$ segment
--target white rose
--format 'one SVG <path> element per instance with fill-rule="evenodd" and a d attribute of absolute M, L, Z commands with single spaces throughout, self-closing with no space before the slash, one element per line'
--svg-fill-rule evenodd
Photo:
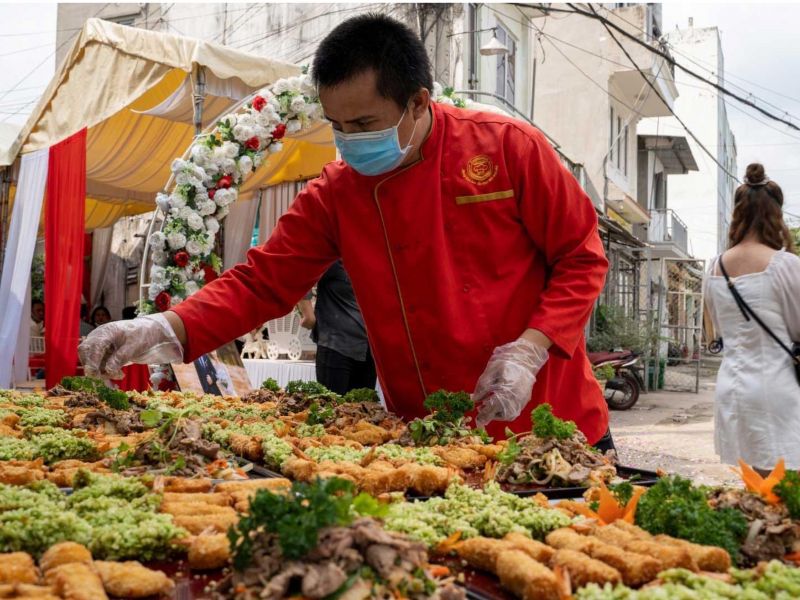
<path fill-rule="evenodd" d="M 319 120 L 322 116 L 321 104 L 315 102 L 307 103 L 304 111 L 307 117 L 312 120 Z"/>
<path fill-rule="evenodd" d="M 162 266 L 167 264 L 169 256 L 167 253 L 162 250 L 154 250 L 151 255 L 153 263 L 156 265 L 160 265 Z"/>
<path fill-rule="evenodd" d="M 194 240 L 190 240 L 186 242 L 186 251 L 192 256 L 198 256 L 202 254 L 202 247 L 200 243 Z"/>
<path fill-rule="evenodd" d="M 253 161 L 249 156 L 245 155 L 239 158 L 238 165 L 238 169 L 240 173 L 244 176 L 248 175 L 252 172 L 253 168 Z"/>
<path fill-rule="evenodd" d="M 273 142 L 269 147 L 268 149 L 269 153 L 274 154 L 279 152 L 283 150 L 283 146 L 282 142 Z"/>
<path fill-rule="evenodd" d="M 254 112 L 247 112 L 239 115 L 238 118 L 237 126 L 252 127 L 256 124 L 256 117 Z"/>
<path fill-rule="evenodd" d="M 198 270 L 194 272 L 193 273 L 191 278 L 195 281 L 201 283 L 205 281 L 204 271 L 202 270 Z"/>
<path fill-rule="evenodd" d="M 214 201 L 209 199 L 204 201 L 197 204 L 198 211 L 201 216 L 205 216 L 212 215 L 216 211 L 217 207 Z"/>
<path fill-rule="evenodd" d="M 179 232 L 174 232 L 167 235 L 167 241 L 170 248 L 174 250 L 178 250 L 182 248 L 186 245 L 186 237 L 183 233 Z"/>
<path fill-rule="evenodd" d="M 433 87 L 433 95 L 434 99 L 438 99 L 442 94 L 443 96 L 443 89 L 442 85 L 438 82 L 434 82 Z"/>
<path fill-rule="evenodd" d="M 302 76 L 293 76 L 288 79 L 288 86 L 290 91 L 297 93 L 301 92 L 302 82 Z"/>
<path fill-rule="evenodd" d="M 233 202 L 235 198 L 234 197 L 231 189 L 219 189 L 215 195 L 214 200 L 216 204 L 220 207 L 227 206 Z"/>
<path fill-rule="evenodd" d="M 318 93 L 316 87 L 313 82 L 311 74 L 305 74 L 301 79 L 300 90 L 305 96 L 312 97 L 317 97 Z"/>
<path fill-rule="evenodd" d="M 215 214 L 215 216 L 218 220 L 222 220 L 223 219 L 228 215 L 229 211 L 229 206 L 226 205 L 219 208 Z"/>
<path fill-rule="evenodd" d="M 292 119 L 287 122 L 286 127 L 286 134 L 292 134 L 300 131 L 302 127 L 300 121 L 297 119 Z"/>
<path fill-rule="evenodd" d="M 277 96 L 286 92 L 290 89 L 289 83 L 287 79 L 280 79 L 273 84 L 272 89 L 272 93 Z M 272 99 L 270 97 L 270 102 Z"/>
<path fill-rule="evenodd" d="M 212 235 L 217 233 L 220 229 L 220 225 L 216 218 L 210 216 L 205 218 L 204 223 L 207 230 Z"/>
<path fill-rule="evenodd" d="M 155 265 L 151 267 L 150 274 L 151 283 L 156 283 L 163 284 L 166 280 L 166 270 L 160 266 Z"/>
<path fill-rule="evenodd" d="M 170 199 L 168 195 L 163 193 L 159 192 L 156 197 L 156 203 L 158 207 L 161 211 L 165 213 L 169 210 L 170 206 Z"/>
<path fill-rule="evenodd" d="M 237 157 L 240 149 L 238 144 L 229 141 L 225 141 L 221 147 L 222 153 L 222 158 L 227 158 L 231 159 Z"/>
<path fill-rule="evenodd" d="M 237 124 L 238 120 L 237 116 L 235 113 L 231 113 L 219 120 L 223 123 L 227 123 L 229 127 L 233 127 Z"/>
<path fill-rule="evenodd" d="M 186 167 L 188 163 L 182 159 L 175 159 L 171 165 L 171 171 L 176 174 L 182 171 Z"/>
<path fill-rule="evenodd" d="M 154 249 L 159 250 L 164 250 L 166 243 L 166 237 L 164 233 L 160 231 L 158 231 L 151 234 L 150 239 L 150 244 Z"/>
<path fill-rule="evenodd" d="M 185 220 L 188 220 L 195 212 L 192 208 L 188 206 L 185 206 L 180 209 L 179 216 L 178 218 Z"/>
<path fill-rule="evenodd" d="M 217 160 L 213 159 L 206 164 L 205 169 L 206 175 L 203 179 L 203 184 L 207 187 L 213 187 L 213 176 L 219 173 L 219 166 Z"/>
<path fill-rule="evenodd" d="M 263 161 L 263 153 L 259 152 L 254 156 L 253 161 L 254 170 L 258 169 L 261 165 Z"/>
<path fill-rule="evenodd" d="M 194 212 L 188 217 L 187 222 L 188 226 L 193 230 L 198 231 L 204 228 L 204 222 L 202 217 L 198 213 Z"/>
<path fill-rule="evenodd" d="M 179 304 L 183 301 L 184 297 L 182 296 L 178 293 L 175 294 L 171 296 L 171 306 L 173 307 Z"/>
<path fill-rule="evenodd" d="M 163 291 L 165 291 L 166 287 L 159 284 L 155 284 L 151 282 L 151 283 L 148 289 L 148 298 L 153 302 L 157 296 Z"/>
<path fill-rule="evenodd" d="M 186 200 L 183 195 L 176 190 L 170 196 L 170 207 L 180 209 L 186 205 Z"/>
<path fill-rule="evenodd" d="M 295 113 L 298 113 L 303 111 L 306 105 L 305 99 L 301 96 L 296 96 L 298 97 L 293 98 L 290 105 L 290 110 Z"/>
<path fill-rule="evenodd" d="M 187 296 L 191 296 L 200 290 L 198 285 L 195 281 L 187 281 L 185 285 L 185 289 Z"/>
<path fill-rule="evenodd" d="M 249 126 L 245 126 L 240 124 L 235 127 L 233 131 L 234 136 L 237 140 L 241 142 L 245 142 L 254 136 L 253 128 Z"/>
<path fill-rule="evenodd" d="M 181 214 L 182 209 L 176 207 L 172 208 L 171 208 L 168 214 L 171 219 L 179 219 Z"/>
<path fill-rule="evenodd" d="M 222 161 L 221 165 L 221 169 L 223 173 L 227 174 L 231 174 L 235 173 L 236 169 L 236 161 L 232 158 L 227 158 Z"/>

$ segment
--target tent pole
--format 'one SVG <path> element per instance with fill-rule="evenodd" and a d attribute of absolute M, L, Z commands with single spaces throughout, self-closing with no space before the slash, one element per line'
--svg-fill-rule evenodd
<path fill-rule="evenodd" d="M 206 94 L 206 82 L 205 67 L 196 64 L 192 79 L 192 95 L 194 110 L 193 120 L 195 128 L 195 135 L 199 135 L 203 132 L 202 122 L 204 102 Z"/>

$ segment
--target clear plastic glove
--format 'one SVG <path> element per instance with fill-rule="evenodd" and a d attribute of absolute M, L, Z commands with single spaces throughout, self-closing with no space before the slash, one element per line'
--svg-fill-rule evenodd
<path fill-rule="evenodd" d="M 476 422 L 479 427 L 484 427 L 494 420 L 511 421 L 518 417 L 531 398 L 532 390 L 537 374 L 548 359 L 547 349 L 525 339 L 521 338 L 495 349 L 483 373 L 476 384 L 473 399 L 478 409 Z"/>
<path fill-rule="evenodd" d="M 78 348 L 79 356 L 87 375 L 120 380 L 123 376 L 122 367 L 130 363 L 147 364 L 158 364 L 183 362 L 183 348 L 171 326 L 163 314 L 156 314 L 139 317 L 135 319 L 110 322 L 95 329 Z"/>

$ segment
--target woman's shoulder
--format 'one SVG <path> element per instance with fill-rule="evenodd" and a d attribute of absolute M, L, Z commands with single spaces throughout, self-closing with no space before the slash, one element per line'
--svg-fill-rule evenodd
<path fill-rule="evenodd" d="M 776 253 L 772 260 L 772 263 L 776 269 L 788 271 L 795 273 L 800 277 L 800 256 L 785 250 L 781 250 Z"/>

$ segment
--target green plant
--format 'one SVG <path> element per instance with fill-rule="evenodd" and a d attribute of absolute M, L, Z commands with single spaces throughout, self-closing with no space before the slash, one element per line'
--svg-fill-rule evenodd
<path fill-rule="evenodd" d="M 603 352 L 624 349 L 639 353 L 647 353 L 659 340 L 658 332 L 654 327 L 641 323 L 636 319 L 630 317 L 622 307 L 599 305 L 595 314 L 595 328 L 587 340 L 587 349 L 592 352 Z"/>
<path fill-rule="evenodd" d="M 107 386 L 100 380 L 95 378 L 83 376 L 74 376 L 70 377 L 64 377 L 61 382 L 61 386 L 70 391 L 80 392 L 84 392 L 97 395 L 99 399 L 107 404 L 112 408 L 119 410 L 126 410 L 130 408 L 128 398 L 126 393 L 122 391 L 113 389 Z"/>
<path fill-rule="evenodd" d="M 577 424 L 573 421 L 567 421 L 560 419 L 553 415 L 551 404 L 544 403 L 536 407 L 531 414 L 532 425 L 533 425 L 532 431 L 535 436 L 543 439 L 548 438 L 563 439 L 567 439 L 573 436 L 577 430 Z"/>
<path fill-rule="evenodd" d="M 790 232 L 793 236 L 795 252 L 796 254 L 800 255 L 800 226 L 796 227 L 790 228 Z"/>
<path fill-rule="evenodd" d="M 606 364 L 592 369 L 596 379 L 601 382 L 610 380 L 615 377 L 615 372 L 612 366 L 608 364 Z"/>
<path fill-rule="evenodd" d="M 432 413 L 421 419 L 415 419 L 408 424 L 408 429 L 415 446 L 446 444 L 454 439 L 478 434 L 484 441 L 488 436 L 482 431 L 474 431 L 469 428 L 465 419 L 466 413 L 474 408 L 474 403 L 469 394 L 463 391 L 453 393 L 441 390 L 427 396 L 422 406 Z"/>
<path fill-rule="evenodd" d="M 44 255 L 39 254 L 33 257 L 31 269 L 31 296 L 32 300 L 44 301 L 44 275 L 45 271 L 44 260 Z"/>
<path fill-rule="evenodd" d="M 343 398 L 343 402 L 347 403 L 368 402 L 379 402 L 377 391 L 372 388 L 358 388 L 348 391 Z"/>
<path fill-rule="evenodd" d="M 267 390 L 278 393 L 281 389 L 275 378 L 268 378 L 262 383 L 261 388 Z"/>

